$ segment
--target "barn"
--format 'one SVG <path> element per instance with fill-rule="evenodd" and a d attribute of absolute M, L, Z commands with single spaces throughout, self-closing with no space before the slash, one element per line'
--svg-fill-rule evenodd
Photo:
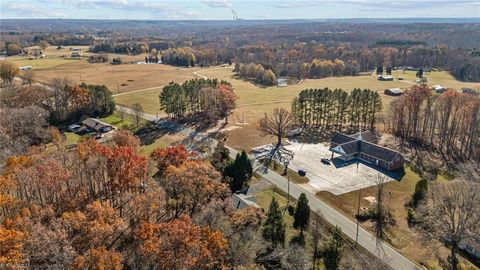
<path fill-rule="evenodd" d="M 404 157 L 399 153 L 388 148 L 377 145 L 377 139 L 374 133 L 368 131 L 364 131 L 352 135 L 348 135 L 341 133 L 336 133 L 332 138 L 330 142 L 330 150 L 332 153 L 332 160 L 335 154 L 338 154 L 342 160 L 347 161 L 355 159 L 358 159 L 363 161 L 390 171 L 400 169 L 402 169 L 404 164 Z"/>

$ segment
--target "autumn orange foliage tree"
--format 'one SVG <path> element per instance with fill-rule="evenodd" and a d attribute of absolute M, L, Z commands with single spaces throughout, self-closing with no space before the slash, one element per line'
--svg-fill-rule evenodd
<path fill-rule="evenodd" d="M 221 232 L 213 231 L 207 227 L 202 228 L 192 223 L 190 219 L 185 216 L 167 223 L 158 224 L 152 223 L 144 223 L 136 234 L 140 242 L 140 249 L 147 261 L 161 269 L 169 270 L 172 269 L 220 269 L 225 267 L 224 261 L 224 256 L 226 255 L 227 241 Z"/>
<path fill-rule="evenodd" d="M 183 146 L 155 150 L 151 159 L 164 173 L 151 178 L 148 173 L 149 160 L 138 152 L 138 139 L 128 132 L 120 132 L 112 144 L 101 144 L 93 139 L 84 139 L 72 150 L 61 147 L 33 148 L 23 156 L 12 156 L 8 158 L 0 174 L 0 268 L 28 267 L 38 269 L 150 269 L 154 267 L 161 269 L 229 269 L 245 263 L 252 263 L 257 250 L 251 245 L 261 212 L 248 213 L 235 209 L 227 198 L 230 193 L 218 172 L 209 164 L 199 160 Z"/>
<path fill-rule="evenodd" d="M 123 269 L 122 264 L 122 258 L 121 254 L 115 251 L 108 251 L 105 247 L 101 247 L 97 249 L 90 249 L 84 254 L 86 255 L 76 257 L 72 266 L 72 270 L 94 269 L 103 270 L 119 270 Z"/>
<path fill-rule="evenodd" d="M 172 146 L 165 148 L 158 148 L 153 151 L 150 157 L 155 163 L 158 170 L 157 176 L 162 177 L 169 166 L 179 167 L 181 165 L 189 159 L 193 159 L 196 155 L 194 153 L 190 152 L 186 149 L 184 145 L 175 145 L 177 146 Z"/>
<path fill-rule="evenodd" d="M 23 247 L 25 238 L 25 234 L 20 231 L 12 229 L 7 229 L 0 225 L 0 267 L 6 266 L 13 268 L 18 267 L 25 262 L 25 255 L 23 252 Z"/>
<path fill-rule="evenodd" d="M 174 200 L 174 207 L 175 217 L 179 217 L 182 213 L 186 212 L 191 216 L 199 210 L 199 206 L 207 204 L 212 198 L 225 197 L 228 193 L 228 189 L 225 184 L 221 183 L 221 175 L 209 164 L 192 161 L 187 161 L 178 167 L 170 166 L 166 169 L 165 177 L 159 180 L 169 197 Z"/>
<path fill-rule="evenodd" d="M 81 252 L 86 250 L 89 248 L 97 248 L 106 245 L 111 244 L 113 240 L 121 234 L 127 227 L 124 221 L 119 216 L 112 207 L 105 203 L 96 201 L 87 206 L 85 211 L 66 212 L 62 214 L 62 219 L 68 231 L 69 231 L 74 235 L 73 240 L 74 247 Z"/>

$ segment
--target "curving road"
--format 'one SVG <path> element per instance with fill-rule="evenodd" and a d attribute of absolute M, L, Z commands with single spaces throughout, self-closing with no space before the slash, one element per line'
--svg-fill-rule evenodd
<path fill-rule="evenodd" d="M 301 193 L 305 193 L 308 199 L 311 209 L 317 213 L 322 215 L 330 224 L 338 226 L 342 229 L 343 233 L 355 242 L 357 227 L 355 223 L 333 208 L 322 201 L 313 194 L 294 183 L 290 182 L 289 186 L 285 178 L 273 171 L 269 170 L 261 176 L 285 192 L 289 191 L 291 196 L 298 198 Z M 408 259 L 384 241 L 378 241 L 371 233 L 360 227 L 358 234 L 358 244 L 395 270 L 406 270 L 423 269 Z M 179 132 L 189 134 L 197 132 L 193 130 L 175 122 L 165 120 L 160 123 L 161 127 L 174 129 Z M 149 121 L 157 121 L 158 119 L 156 115 L 144 113 L 142 118 Z M 236 149 L 226 146 L 230 151 L 230 157 L 234 159 L 238 152 Z M 204 75 L 194 72 L 196 76 L 206 79 L 208 78 Z M 126 108 L 126 113 L 134 113 L 130 108 Z M 137 90 L 143 91 L 148 89 Z"/>
<path fill-rule="evenodd" d="M 261 176 L 270 182 L 280 189 L 287 193 L 290 189 L 290 196 L 297 198 L 304 192 L 308 198 L 311 209 L 317 213 L 322 215 L 329 223 L 340 227 L 345 235 L 354 241 L 356 238 L 356 224 L 336 210 L 322 201 L 306 190 L 294 183 L 290 182 L 290 188 L 288 188 L 288 183 L 284 177 L 270 170 L 269 170 Z M 388 244 L 382 241 L 378 241 L 371 233 L 360 227 L 359 229 L 358 244 L 381 260 L 395 270 L 405 270 L 422 269 Z M 182 133 L 189 134 L 196 132 L 194 130 L 172 121 L 164 120 L 159 123 L 164 128 L 168 128 Z M 148 113 L 144 113 L 142 118 L 149 121 L 154 121 L 158 120 L 156 116 Z M 230 152 L 230 157 L 234 159 L 238 151 L 235 149 L 227 146 Z M 133 113 L 133 110 L 126 108 L 126 113 Z"/>
<path fill-rule="evenodd" d="M 289 191 L 291 196 L 298 198 L 301 193 L 305 193 L 309 201 L 309 204 L 312 210 L 321 215 L 331 224 L 340 227 L 345 235 L 354 241 L 356 238 L 357 227 L 355 223 L 333 208 L 322 201 L 313 194 L 304 189 L 298 185 L 292 182 L 288 183 L 284 177 L 270 170 L 262 174 L 261 176 L 285 192 Z M 360 227 L 358 233 L 358 244 L 395 270 L 407 270 L 422 269 L 416 264 L 408 259 L 384 241 L 378 241 L 371 233 Z M 164 128 L 170 128 L 182 133 L 188 134 L 195 133 L 202 136 L 195 131 L 180 124 L 168 120 L 164 120 L 159 123 Z M 158 119 L 156 115 L 144 113 L 142 118 L 149 121 L 157 121 Z M 230 157 L 234 159 L 238 152 L 236 149 L 226 146 L 230 151 Z M 194 75 L 206 79 L 207 77 L 197 72 L 193 72 Z M 125 108 L 127 113 L 133 114 L 133 111 L 129 108 Z M 136 91 L 143 91 L 151 89 L 142 89 Z M 122 106 L 117 105 L 117 108 Z"/>

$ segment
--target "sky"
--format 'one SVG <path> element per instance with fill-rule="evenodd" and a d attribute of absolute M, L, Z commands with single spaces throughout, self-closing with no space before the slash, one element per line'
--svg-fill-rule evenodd
<path fill-rule="evenodd" d="M 375 1 L 367 0 L 335 0 L 291 1 L 281 0 L 277 1 L 213 0 L 179 0 L 175 1 L 149 0 L 0 0 L 0 19 L 19 18 L 30 19 L 34 18 L 49 19 L 108 19 L 175 20 L 232 20 L 232 9 L 236 11 L 239 18 L 246 19 L 320 19 L 343 18 L 447 18 L 472 17 L 480 17 L 480 0 L 379 0 Z"/>

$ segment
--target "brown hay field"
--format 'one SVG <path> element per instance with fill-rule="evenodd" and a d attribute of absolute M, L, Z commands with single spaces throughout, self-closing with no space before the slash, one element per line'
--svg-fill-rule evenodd
<path fill-rule="evenodd" d="M 90 84 L 105 84 L 114 94 L 127 92 L 146 88 L 157 87 L 165 85 L 172 81 L 181 83 L 195 77 L 192 72 L 197 68 L 183 68 L 157 64 L 144 65 L 130 64 L 113 65 L 106 63 L 97 63 L 91 64 L 85 61 L 76 61 L 76 62 L 43 69 L 35 71 L 34 75 L 36 80 L 47 83 L 55 78 L 62 77 L 66 77 L 77 83 L 84 82 Z"/>

